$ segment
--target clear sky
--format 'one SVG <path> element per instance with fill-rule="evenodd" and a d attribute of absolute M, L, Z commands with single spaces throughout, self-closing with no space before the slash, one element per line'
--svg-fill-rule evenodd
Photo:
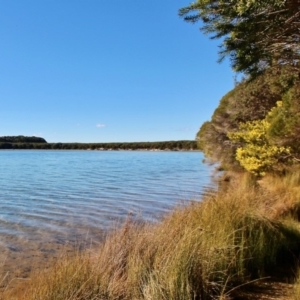
<path fill-rule="evenodd" d="M 233 87 L 233 75 L 228 62 L 217 64 L 219 41 L 212 41 L 198 30 L 200 24 L 192 25 L 178 17 L 178 9 L 189 4 L 191 1 L 157 0 L 146 1 L 136 0 L 121 1 L 101 0 L 0 0 L 0 135 L 15 135 L 42 136 L 49 142 L 122 142 L 194 139 L 197 131 L 203 122 L 209 120 L 221 97 Z"/>

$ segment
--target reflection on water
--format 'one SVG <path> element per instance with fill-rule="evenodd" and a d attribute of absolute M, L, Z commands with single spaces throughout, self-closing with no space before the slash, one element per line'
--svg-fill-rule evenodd
<path fill-rule="evenodd" d="M 179 202 L 195 199 L 199 199 L 202 192 L 211 185 L 210 176 L 210 168 L 202 163 L 202 154 L 198 152 L 141 152 L 119 151 L 114 152 L 98 151 L 33 151 L 29 150 L 11 151 L 1 150 L 0 155 L 1 166 L 0 179 L 0 251 L 0 264 L 5 259 L 19 261 L 19 265 L 26 262 L 24 260 L 36 256 L 42 259 L 47 259 L 55 254 L 61 246 L 71 245 L 83 240 L 99 240 L 102 231 L 109 228 L 119 220 L 126 218 L 129 213 L 145 220 L 154 221 Z"/>

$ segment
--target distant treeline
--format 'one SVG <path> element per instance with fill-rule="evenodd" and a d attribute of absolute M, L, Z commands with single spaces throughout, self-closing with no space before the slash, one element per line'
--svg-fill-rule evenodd
<path fill-rule="evenodd" d="M 32 138 L 23 137 L 24 142 L 16 141 L 15 137 L 0 137 L 0 149 L 29 149 L 70 150 L 170 150 L 174 151 L 187 150 L 197 150 L 197 145 L 196 141 L 187 140 L 177 141 L 150 142 L 143 142 L 121 143 L 47 143 L 44 139 L 40 138 L 36 138 L 44 141 L 38 142 L 30 140 Z M 4 141 L 3 140 L 4 138 L 8 138 Z"/>
<path fill-rule="evenodd" d="M 47 143 L 46 140 L 40 137 L 31 136 L 31 137 L 19 135 L 20 136 L 4 136 L 0 137 L 0 143 Z"/>

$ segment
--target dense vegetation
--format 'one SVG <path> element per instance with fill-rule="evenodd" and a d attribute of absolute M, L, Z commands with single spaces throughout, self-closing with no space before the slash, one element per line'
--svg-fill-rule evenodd
<path fill-rule="evenodd" d="M 299 162 L 300 156 L 300 58 L 300 37 L 299 26 L 300 16 L 299 1 L 289 0 L 256 1 L 250 0 L 218 1 L 208 0 L 199 0 L 180 10 L 180 15 L 190 22 L 202 21 L 201 29 L 204 33 L 211 34 L 213 38 L 222 38 L 220 58 L 229 57 L 235 71 L 243 72 L 245 76 L 234 88 L 222 98 L 210 121 L 203 124 L 197 135 L 198 145 L 209 159 L 220 162 L 226 169 L 234 169 L 241 167 L 257 175 L 263 175 L 271 171 L 284 171 L 288 166 Z"/>
<path fill-rule="evenodd" d="M 300 82 L 298 73 L 291 67 L 287 66 L 282 66 L 280 70 L 270 68 L 264 73 L 253 79 L 244 80 L 222 98 L 210 121 L 203 124 L 197 134 L 198 145 L 210 160 L 221 162 L 224 167 L 228 169 L 236 168 L 240 165 L 243 165 L 243 159 L 256 158 L 260 160 L 272 158 L 270 162 L 265 164 L 261 161 L 263 167 L 258 167 L 259 171 L 270 170 L 268 171 L 281 170 L 292 163 L 297 163 L 300 157 L 300 122 Z M 289 153 L 285 151 L 268 155 L 267 152 L 273 147 L 284 147 Z M 242 158 L 238 159 L 238 153 L 247 148 L 252 147 L 253 153 L 245 151 Z M 260 128 L 263 132 L 258 133 L 260 123 Z M 252 136 L 249 141 L 249 134 Z"/>
<path fill-rule="evenodd" d="M 47 143 L 44 139 L 35 137 L 26 137 L 20 136 L 18 137 L 0 137 L 0 149 L 39 149 L 66 150 L 171 150 L 175 151 L 186 150 L 197 150 L 197 142 L 188 140 L 176 141 L 148 142 L 119 143 Z"/>

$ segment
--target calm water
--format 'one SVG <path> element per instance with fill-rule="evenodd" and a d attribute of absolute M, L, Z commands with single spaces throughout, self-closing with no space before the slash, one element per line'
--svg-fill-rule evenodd
<path fill-rule="evenodd" d="M 10 151 L 1 150 L 0 155 L 1 166 L 0 179 L 0 244 L 6 251 L 23 252 L 34 245 L 42 249 L 46 243 L 65 243 L 86 237 L 91 238 L 99 232 L 99 228 L 106 229 L 116 224 L 116 220 L 124 219 L 129 214 L 147 220 L 154 221 L 177 204 L 189 200 L 199 199 L 202 192 L 211 185 L 211 169 L 202 163 L 203 155 L 199 152 L 147 152 L 113 151 Z"/>

